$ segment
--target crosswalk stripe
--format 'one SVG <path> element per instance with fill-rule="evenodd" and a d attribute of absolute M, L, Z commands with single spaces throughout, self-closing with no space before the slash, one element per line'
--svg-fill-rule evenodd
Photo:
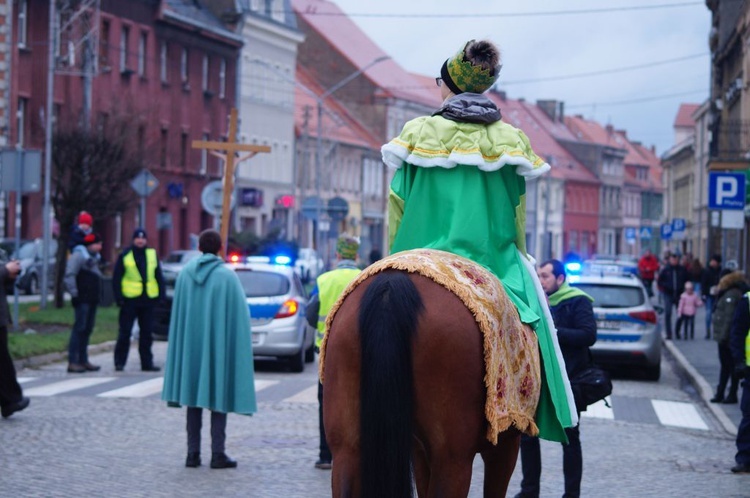
<path fill-rule="evenodd" d="M 18 377 L 17 380 L 19 384 L 23 384 L 34 380 L 37 378 L 35 377 Z"/>
<path fill-rule="evenodd" d="M 161 392 L 163 387 L 163 377 L 157 377 L 141 382 L 98 394 L 99 397 L 115 397 L 136 398 L 149 396 Z"/>
<path fill-rule="evenodd" d="M 670 426 L 705 430 L 709 429 L 696 409 L 693 405 L 689 403 L 659 400 L 651 400 L 655 412 L 661 424 Z"/>
<path fill-rule="evenodd" d="M 256 393 L 262 390 L 277 384 L 280 382 L 277 380 L 264 380 L 256 379 L 254 383 Z"/>
<path fill-rule="evenodd" d="M 582 412 L 581 416 L 589 418 L 597 418 L 608 419 L 612 420 L 615 418 L 613 404 L 611 398 L 607 396 L 606 401 L 609 403 L 610 407 L 606 406 L 606 405 L 603 399 L 587 407 L 586 411 Z"/>
<path fill-rule="evenodd" d="M 318 393 L 318 385 L 314 385 L 284 400 L 286 402 L 293 402 L 310 404 L 318 402 L 317 391 Z"/>
<path fill-rule="evenodd" d="M 104 383 L 109 382 L 115 379 L 114 377 L 90 377 L 86 378 L 69 379 L 59 382 L 57 382 L 43 386 L 35 387 L 24 391 L 25 395 L 30 396 L 50 396 L 75 390 L 89 387 Z"/>

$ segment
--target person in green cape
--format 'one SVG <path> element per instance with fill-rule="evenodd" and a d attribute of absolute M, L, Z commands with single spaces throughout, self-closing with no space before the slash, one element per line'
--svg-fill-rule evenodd
<path fill-rule="evenodd" d="M 222 246 L 221 236 L 216 230 L 206 230 L 199 235 L 199 249 L 203 254 L 186 265 L 177 278 L 169 330 L 169 340 L 162 398 L 171 406 L 187 405 L 187 450 L 186 467 L 197 467 L 201 465 L 200 451 L 201 441 L 202 412 L 204 408 L 211 411 L 211 435 L 212 457 L 210 467 L 216 469 L 237 467 L 237 462 L 225 453 L 225 433 L 228 412 L 249 415 L 257 411 L 254 382 L 254 371 L 249 312 L 245 292 L 235 272 L 225 266 L 225 262 L 218 255 Z"/>
<path fill-rule="evenodd" d="M 395 171 L 390 187 L 389 206 L 389 236 L 391 253 L 418 248 L 438 249 L 465 257 L 485 266 L 499 278 L 523 321 L 536 331 L 544 367 L 543 383 L 536 418 L 542 438 L 561 442 L 566 440 L 564 428 L 576 426 L 577 416 L 568 379 L 562 366 L 563 362 L 544 295 L 534 268 L 534 261 L 525 251 L 525 181 L 547 172 L 551 168 L 533 152 L 525 133 L 501 120 L 501 112 L 489 98 L 483 95 L 496 81 L 501 68 L 499 51 L 492 42 L 471 40 L 443 64 L 437 81 L 444 99 L 443 106 L 432 115 L 416 118 L 406 123 L 400 135 L 382 147 L 383 161 Z"/>

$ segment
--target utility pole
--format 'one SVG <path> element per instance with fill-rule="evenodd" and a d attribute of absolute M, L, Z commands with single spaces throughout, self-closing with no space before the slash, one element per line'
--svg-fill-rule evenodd
<path fill-rule="evenodd" d="M 298 185 L 300 198 L 305 193 L 305 186 L 309 177 L 310 167 L 310 145 L 309 122 L 311 115 L 312 107 L 305 104 L 303 112 L 303 119 L 302 134 L 304 138 L 302 151 L 304 151 L 303 155 L 304 161 L 302 165 L 298 169 L 300 174 L 295 180 L 295 199 L 299 199 L 296 195 Z M 297 215 L 298 220 L 297 231 L 297 240 L 301 240 L 301 211 L 298 210 Z M 308 247 L 313 247 L 311 234 L 308 234 Z"/>

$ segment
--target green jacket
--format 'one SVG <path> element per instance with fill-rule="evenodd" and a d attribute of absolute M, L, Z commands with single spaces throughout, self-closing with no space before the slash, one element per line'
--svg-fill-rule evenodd
<path fill-rule="evenodd" d="M 254 372 L 249 310 L 244 291 L 235 273 L 227 267 L 219 257 L 209 254 L 204 254 L 186 265 L 177 278 L 172 308 L 169 332 L 169 340 L 162 398 L 166 401 L 192 407 L 199 407 L 225 413 L 251 414 L 257 411 L 254 382 Z"/>
<path fill-rule="evenodd" d="M 498 276 L 519 312 L 522 321 L 536 329 L 544 366 L 543 387 L 537 415 L 541 438 L 565 442 L 564 428 L 575 425 L 576 413 L 567 377 L 561 368 L 562 358 L 557 340 L 550 332 L 551 318 L 532 263 L 525 253 L 525 178 L 537 176 L 549 170 L 549 166 L 533 152 L 524 133 L 505 122 L 463 122 L 434 115 L 418 118 L 407 123 L 400 135 L 382 147 L 384 163 L 395 169 L 389 200 L 389 231 L 392 253 L 417 248 L 439 249 L 465 257 L 481 264 Z M 481 95 L 476 95 L 472 109 L 494 105 Z"/>
<path fill-rule="evenodd" d="M 716 300 L 715 309 L 713 310 L 711 322 L 713 330 L 713 335 L 715 340 L 720 343 L 728 344 L 729 340 L 729 335 L 735 310 L 748 288 L 743 272 L 739 271 L 735 271 L 726 275 L 720 279 L 718 286 L 718 294 Z"/>

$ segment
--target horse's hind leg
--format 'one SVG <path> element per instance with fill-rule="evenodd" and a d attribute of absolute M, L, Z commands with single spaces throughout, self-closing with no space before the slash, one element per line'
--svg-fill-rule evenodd
<path fill-rule="evenodd" d="M 484 498 L 493 498 L 506 496 L 508 485 L 515 467 L 519 450 L 520 438 L 520 434 L 516 429 L 511 429 L 500 434 L 497 445 L 480 453 L 485 463 L 484 480 Z"/>

